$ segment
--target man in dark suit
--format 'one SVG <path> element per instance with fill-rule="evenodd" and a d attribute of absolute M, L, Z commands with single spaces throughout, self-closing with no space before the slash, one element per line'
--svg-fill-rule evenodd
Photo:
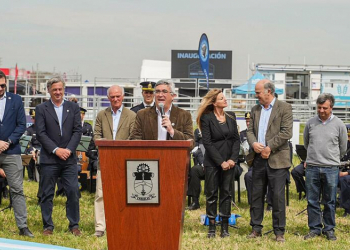
<path fill-rule="evenodd" d="M 154 105 L 154 87 L 156 83 L 147 81 L 148 82 L 141 82 L 140 84 L 142 87 L 142 91 L 143 101 L 142 103 L 131 108 L 130 110 L 134 111 L 136 113 L 140 110 L 145 108 L 148 107 L 153 107 Z"/>
<path fill-rule="evenodd" d="M 82 135 L 87 136 L 93 137 L 93 132 L 92 127 L 90 123 L 84 121 L 85 116 L 85 112 L 86 114 L 87 110 L 81 107 L 80 106 L 80 112 L 82 127 Z M 64 191 L 62 180 L 60 177 L 57 183 L 57 187 L 56 196 L 62 195 L 60 196 L 66 196 L 65 192 Z M 89 156 L 89 153 L 93 154 L 93 153 L 87 151 L 97 150 L 96 149 L 93 139 L 91 141 L 88 148 L 87 149 L 86 155 L 90 158 Z M 83 157 L 81 152 L 78 152 L 78 158 L 76 158 L 80 161 L 82 158 Z M 81 172 L 81 165 L 77 168 L 78 174 Z M 89 164 L 90 166 L 90 162 L 91 158 L 89 161 Z"/>
<path fill-rule="evenodd" d="M 67 196 L 66 211 L 69 222 L 69 230 L 76 236 L 80 236 L 79 223 L 80 218 L 79 205 L 78 175 L 77 170 L 77 161 L 75 152 L 81 138 L 82 130 L 80 111 L 79 106 L 75 103 L 63 100 L 65 83 L 63 79 L 59 77 L 54 77 L 47 82 L 47 88 L 52 98 L 36 107 L 36 127 L 37 137 L 42 146 L 40 157 L 41 157 L 41 175 L 40 184 L 42 188 L 41 209 L 44 229 L 43 234 L 47 236 L 53 234 L 54 225 L 52 219 L 52 215 L 54 190 L 59 175 L 62 179 L 65 191 Z"/>
<path fill-rule="evenodd" d="M 134 127 L 130 139 L 135 140 L 183 140 L 194 139 L 192 118 L 190 113 L 173 105 L 173 99 L 176 97 L 174 83 L 169 80 L 159 80 L 155 86 L 155 105 L 151 108 L 140 110 L 137 114 Z M 163 109 L 164 115 L 162 115 L 162 109 L 159 104 L 163 105 Z"/>
<path fill-rule="evenodd" d="M 25 198 L 23 192 L 23 168 L 21 158 L 21 149 L 19 143 L 20 136 L 25 132 L 26 124 L 25 112 L 22 103 L 21 96 L 6 92 L 6 75 L 0 70 L 0 166 L 2 169 L 1 173 L 2 177 L 6 177 L 10 190 L 16 223 L 20 231 L 19 234 L 30 237 L 35 237 L 28 228 L 27 223 L 27 214 Z"/>
<path fill-rule="evenodd" d="M 252 231 L 248 238 L 255 238 L 261 236 L 262 224 L 264 212 L 264 199 L 268 183 L 271 188 L 273 227 L 277 242 L 285 242 L 284 234 L 286 221 L 285 202 L 285 185 L 291 163 L 290 156 L 290 151 L 288 141 L 292 136 L 293 119 L 292 112 L 292 108 L 290 104 L 280 101 L 274 96 L 275 88 L 273 83 L 266 79 L 258 82 L 255 87 L 255 91 L 259 104 L 253 107 L 251 111 L 251 118 L 247 133 L 247 136 L 249 144 L 256 154 L 253 163 L 253 185 L 251 205 L 250 211 Z"/>

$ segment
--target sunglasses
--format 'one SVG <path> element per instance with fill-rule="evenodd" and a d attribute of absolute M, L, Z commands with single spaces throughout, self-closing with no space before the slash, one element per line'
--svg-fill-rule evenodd
<path fill-rule="evenodd" d="M 0 87 L 4 89 L 5 87 L 6 89 L 6 84 L 1 84 Z"/>

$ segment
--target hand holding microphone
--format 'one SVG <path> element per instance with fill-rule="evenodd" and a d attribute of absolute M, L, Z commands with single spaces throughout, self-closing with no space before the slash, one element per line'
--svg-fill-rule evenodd
<path fill-rule="evenodd" d="M 159 103 L 159 106 L 162 117 L 162 125 L 167 131 L 170 135 L 173 135 L 174 134 L 174 130 L 172 126 L 171 122 L 168 116 L 165 115 L 164 108 L 164 103 Z"/>
<path fill-rule="evenodd" d="M 164 107 L 164 103 L 159 103 L 160 112 L 162 117 L 162 125 L 165 129 L 166 128 L 168 127 L 163 124 L 164 122 L 164 120 L 166 116 L 165 117 Z"/>

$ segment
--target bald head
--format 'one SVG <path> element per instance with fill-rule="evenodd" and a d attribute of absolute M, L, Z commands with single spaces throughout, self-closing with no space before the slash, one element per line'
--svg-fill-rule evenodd
<path fill-rule="evenodd" d="M 124 98 L 124 89 L 121 87 L 117 85 L 112 85 L 107 91 L 107 95 L 109 100 L 111 104 L 111 107 L 115 113 L 122 105 L 123 100 Z"/>
<path fill-rule="evenodd" d="M 118 90 L 122 92 L 122 95 L 124 95 L 124 88 L 118 85 L 113 85 L 109 88 L 108 88 L 107 92 L 107 96 L 109 96 L 111 91 L 114 90 L 118 89 Z"/>
<path fill-rule="evenodd" d="M 267 79 L 263 79 L 258 82 L 255 87 L 256 98 L 258 99 L 260 104 L 267 108 L 274 98 L 275 88 L 274 84 L 269 80 Z"/>

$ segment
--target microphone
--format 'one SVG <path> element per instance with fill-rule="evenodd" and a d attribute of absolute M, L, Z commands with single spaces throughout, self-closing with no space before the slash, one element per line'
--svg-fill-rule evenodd
<path fill-rule="evenodd" d="M 164 103 L 159 103 L 159 106 L 162 118 L 165 114 L 164 111 Z"/>
<path fill-rule="evenodd" d="M 159 103 L 159 106 L 162 118 L 163 118 L 165 114 L 164 111 L 164 103 Z M 162 126 L 165 128 L 166 130 L 166 126 Z"/>

